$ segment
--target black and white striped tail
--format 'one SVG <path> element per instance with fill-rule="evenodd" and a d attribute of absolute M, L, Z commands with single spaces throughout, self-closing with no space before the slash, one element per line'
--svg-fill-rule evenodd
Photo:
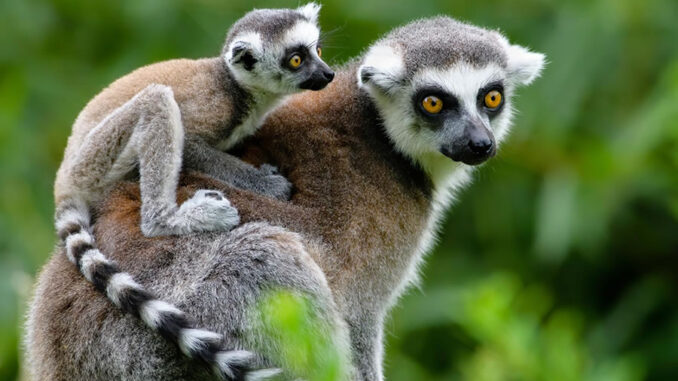
<path fill-rule="evenodd" d="M 130 274 L 121 271 L 114 262 L 108 259 L 95 247 L 94 238 L 91 232 L 90 214 L 86 204 L 77 200 L 71 200 L 63 203 L 57 208 L 56 227 L 58 235 L 65 247 L 68 259 L 76 265 L 85 278 L 93 284 L 96 289 L 106 295 L 117 307 L 140 318 L 151 328 L 178 345 L 182 352 L 190 358 L 201 360 L 210 366 L 223 380 L 264 380 L 280 373 L 280 369 L 249 370 L 248 365 L 256 357 L 252 352 L 241 350 L 226 350 L 221 347 L 222 338 L 220 334 L 205 330 L 194 328 L 183 312 L 171 304 L 157 299 L 134 280 Z"/>

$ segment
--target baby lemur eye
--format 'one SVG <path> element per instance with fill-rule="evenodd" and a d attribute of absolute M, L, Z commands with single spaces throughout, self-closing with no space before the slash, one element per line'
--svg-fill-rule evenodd
<path fill-rule="evenodd" d="M 288 63 L 291 68 L 295 69 L 299 67 L 302 63 L 303 61 L 302 57 L 298 54 L 294 54 L 289 60 Z"/>
<path fill-rule="evenodd" d="M 443 101 L 439 98 L 433 95 L 429 95 L 424 98 L 421 103 L 422 108 L 428 113 L 432 114 L 436 114 L 440 113 L 443 107 Z"/>
<path fill-rule="evenodd" d="M 317 54 L 320 58 L 322 55 L 322 49 L 319 47 L 316 48 Z"/>
<path fill-rule="evenodd" d="M 497 90 L 489 90 L 491 91 L 487 92 L 484 98 L 484 103 L 487 108 L 492 109 L 497 109 L 502 103 L 503 98 L 501 92 Z"/>

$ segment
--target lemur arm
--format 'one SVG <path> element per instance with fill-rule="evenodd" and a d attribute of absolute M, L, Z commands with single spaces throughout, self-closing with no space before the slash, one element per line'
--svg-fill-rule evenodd
<path fill-rule="evenodd" d="M 292 185 L 285 177 L 277 173 L 277 169 L 271 165 L 265 164 L 257 168 L 232 155 L 219 150 L 208 144 L 200 137 L 193 135 L 186 135 L 185 140 L 183 161 L 184 167 L 199 171 L 235 187 L 285 201 L 290 199 Z"/>
<path fill-rule="evenodd" d="M 184 130 L 180 116 L 180 109 L 169 86 L 153 84 L 143 89 L 127 102 L 110 113 L 95 127 L 89 132 L 80 146 L 76 156 L 70 160 L 66 170 L 71 188 L 63 198 L 68 201 L 56 206 L 58 210 L 77 209 L 65 214 L 63 222 L 68 221 L 68 215 L 81 212 L 75 205 L 85 203 L 88 198 L 93 199 L 118 181 L 133 168 L 133 163 L 137 163 L 139 170 L 141 198 L 141 228 L 146 236 L 170 235 L 219 230 L 229 230 L 240 223 L 237 212 L 219 191 L 200 190 L 190 199 L 179 207 L 176 202 L 176 192 L 181 165 L 182 148 L 184 143 Z M 81 199 L 83 194 L 90 194 L 85 200 Z"/>

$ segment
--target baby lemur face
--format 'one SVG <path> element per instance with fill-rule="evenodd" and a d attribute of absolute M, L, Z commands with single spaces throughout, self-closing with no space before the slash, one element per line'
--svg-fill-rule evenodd
<path fill-rule="evenodd" d="M 544 56 L 508 42 L 500 33 L 465 24 L 446 17 L 439 17 L 409 24 L 394 31 L 378 42 L 368 51 L 359 70 L 359 83 L 372 97 L 378 108 L 389 136 L 400 151 L 426 166 L 426 161 L 439 160 L 443 155 L 454 161 L 476 166 L 495 155 L 498 143 L 506 136 L 512 114 L 511 97 L 516 87 L 530 83 L 539 75 L 544 63 Z"/>
<path fill-rule="evenodd" d="M 253 90 L 279 94 L 290 94 L 304 89 L 319 90 L 325 87 L 334 77 L 334 73 L 321 58 L 321 48 L 319 44 L 320 32 L 316 22 L 320 6 L 313 2 L 295 10 L 281 9 L 265 9 L 252 11 L 239 20 L 232 28 L 227 39 L 223 54 L 224 60 L 240 84 Z"/>

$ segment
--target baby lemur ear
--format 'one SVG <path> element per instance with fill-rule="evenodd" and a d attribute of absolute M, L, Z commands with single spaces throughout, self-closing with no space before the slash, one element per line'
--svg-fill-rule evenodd
<path fill-rule="evenodd" d="M 542 70 L 545 64 L 545 55 L 540 53 L 532 52 L 526 48 L 518 45 L 509 45 L 507 48 L 508 61 L 507 70 L 509 78 L 515 83 L 519 85 L 528 85 L 540 76 Z"/>
<path fill-rule="evenodd" d="M 365 56 L 363 63 L 358 70 L 358 83 L 360 87 L 369 88 L 375 88 L 384 93 L 389 94 L 396 90 L 401 83 L 404 72 L 404 65 L 401 57 L 393 48 L 386 46 L 373 46 Z"/>
<path fill-rule="evenodd" d="M 313 2 L 307 4 L 298 8 L 297 7 L 297 12 L 301 13 L 304 17 L 308 19 L 309 23 L 310 22 L 316 25 L 321 5 Z"/>
<path fill-rule="evenodd" d="M 226 59 L 231 65 L 240 65 L 246 70 L 250 71 L 258 61 L 256 48 L 251 42 L 243 40 L 238 40 L 230 44 Z"/>

